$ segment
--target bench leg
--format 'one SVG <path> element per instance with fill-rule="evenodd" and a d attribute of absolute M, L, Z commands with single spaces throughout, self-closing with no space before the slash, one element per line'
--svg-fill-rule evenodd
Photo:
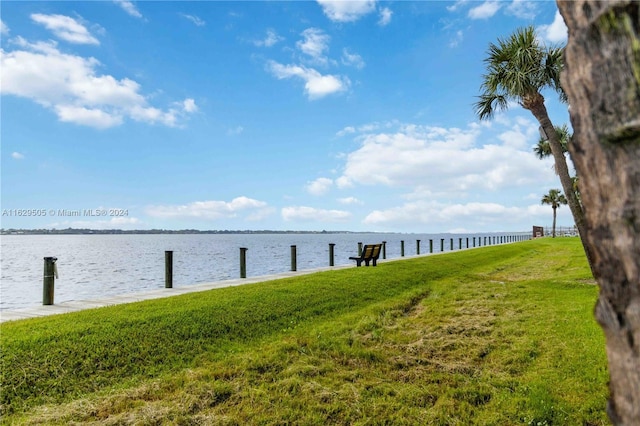
<path fill-rule="evenodd" d="M 373 266 L 377 266 L 377 261 L 376 259 L 372 259 L 372 264 Z"/>
<path fill-rule="evenodd" d="M 361 267 L 362 260 L 356 260 L 357 264 L 357 267 Z"/>

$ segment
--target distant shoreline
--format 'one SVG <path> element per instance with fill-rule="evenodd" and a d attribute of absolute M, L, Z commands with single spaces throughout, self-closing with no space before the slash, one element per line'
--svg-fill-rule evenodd
<path fill-rule="evenodd" d="M 352 234 L 377 233 L 366 231 L 361 232 L 347 231 L 301 231 L 287 230 L 283 231 L 273 230 L 197 230 L 193 229 L 173 230 L 157 229 L 141 230 L 102 229 L 66 228 L 68 229 L 0 229 L 0 235 L 107 235 L 130 234 L 150 234 L 154 235 L 165 234 Z"/>

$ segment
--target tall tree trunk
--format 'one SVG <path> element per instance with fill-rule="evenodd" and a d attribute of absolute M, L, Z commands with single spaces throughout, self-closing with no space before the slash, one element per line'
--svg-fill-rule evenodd
<path fill-rule="evenodd" d="M 587 231 L 583 208 L 576 194 L 561 144 L 554 126 L 550 119 L 546 108 L 544 104 L 544 99 L 541 95 L 541 102 L 535 102 L 527 106 L 537 120 L 540 124 L 547 136 L 559 178 L 581 240 L 591 271 L 595 275 L 593 255 L 586 237 Z M 572 141 L 576 139 L 574 134 Z"/>
<path fill-rule="evenodd" d="M 587 225 L 587 241 L 594 255 L 595 276 L 600 286 L 600 293 L 596 308 L 596 317 L 605 332 L 610 376 L 610 396 L 608 412 L 613 423 L 619 425 L 640 425 L 640 3 L 636 0 L 585 0 L 559 1 L 558 7 L 569 29 L 569 38 L 565 53 L 565 69 L 562 75 L 562 83 L 571 104 L 570 113 L 575 137 L 569 149 L 580 177 L 580 189 Z"/>
<path fill-rule="evenodd" d="M 555 238 L 556 236 L 556 209 L 557 209 L 554 205 L 553 210 L 553 219 L 552 234 L 552 238 Z"/>

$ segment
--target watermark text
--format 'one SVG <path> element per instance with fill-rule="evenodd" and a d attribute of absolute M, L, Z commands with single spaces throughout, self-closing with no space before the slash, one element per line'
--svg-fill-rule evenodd
<path fill-rule="evenodd" d="M 2 217 L 126 217 L 130 215 L 128 209 L 104 208 L 99 208 L 95 209 L 2 209 Z"/>

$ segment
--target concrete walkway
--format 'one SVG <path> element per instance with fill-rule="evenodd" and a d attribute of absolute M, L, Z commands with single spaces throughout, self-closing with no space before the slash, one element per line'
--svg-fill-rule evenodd
<path fill-rule="evenodd" d="M 0 311 L 0 323 L 4 322 L 73 312 L 82 310 L 162 298 L 189 293 L 204 291 L 220 288 L 270 281 L 283 278 L 305 275 L 323 271 L 353 268 L 355 265 L 340 265 L 342 266 L 327 267 L 255 277 L 234 279 L 214 282 L 190 285 L 170 289 L 164 288 L 97 299 L 78 301 L 69 301 L 47 305 L 36 306 L 13 310 Z"/>

